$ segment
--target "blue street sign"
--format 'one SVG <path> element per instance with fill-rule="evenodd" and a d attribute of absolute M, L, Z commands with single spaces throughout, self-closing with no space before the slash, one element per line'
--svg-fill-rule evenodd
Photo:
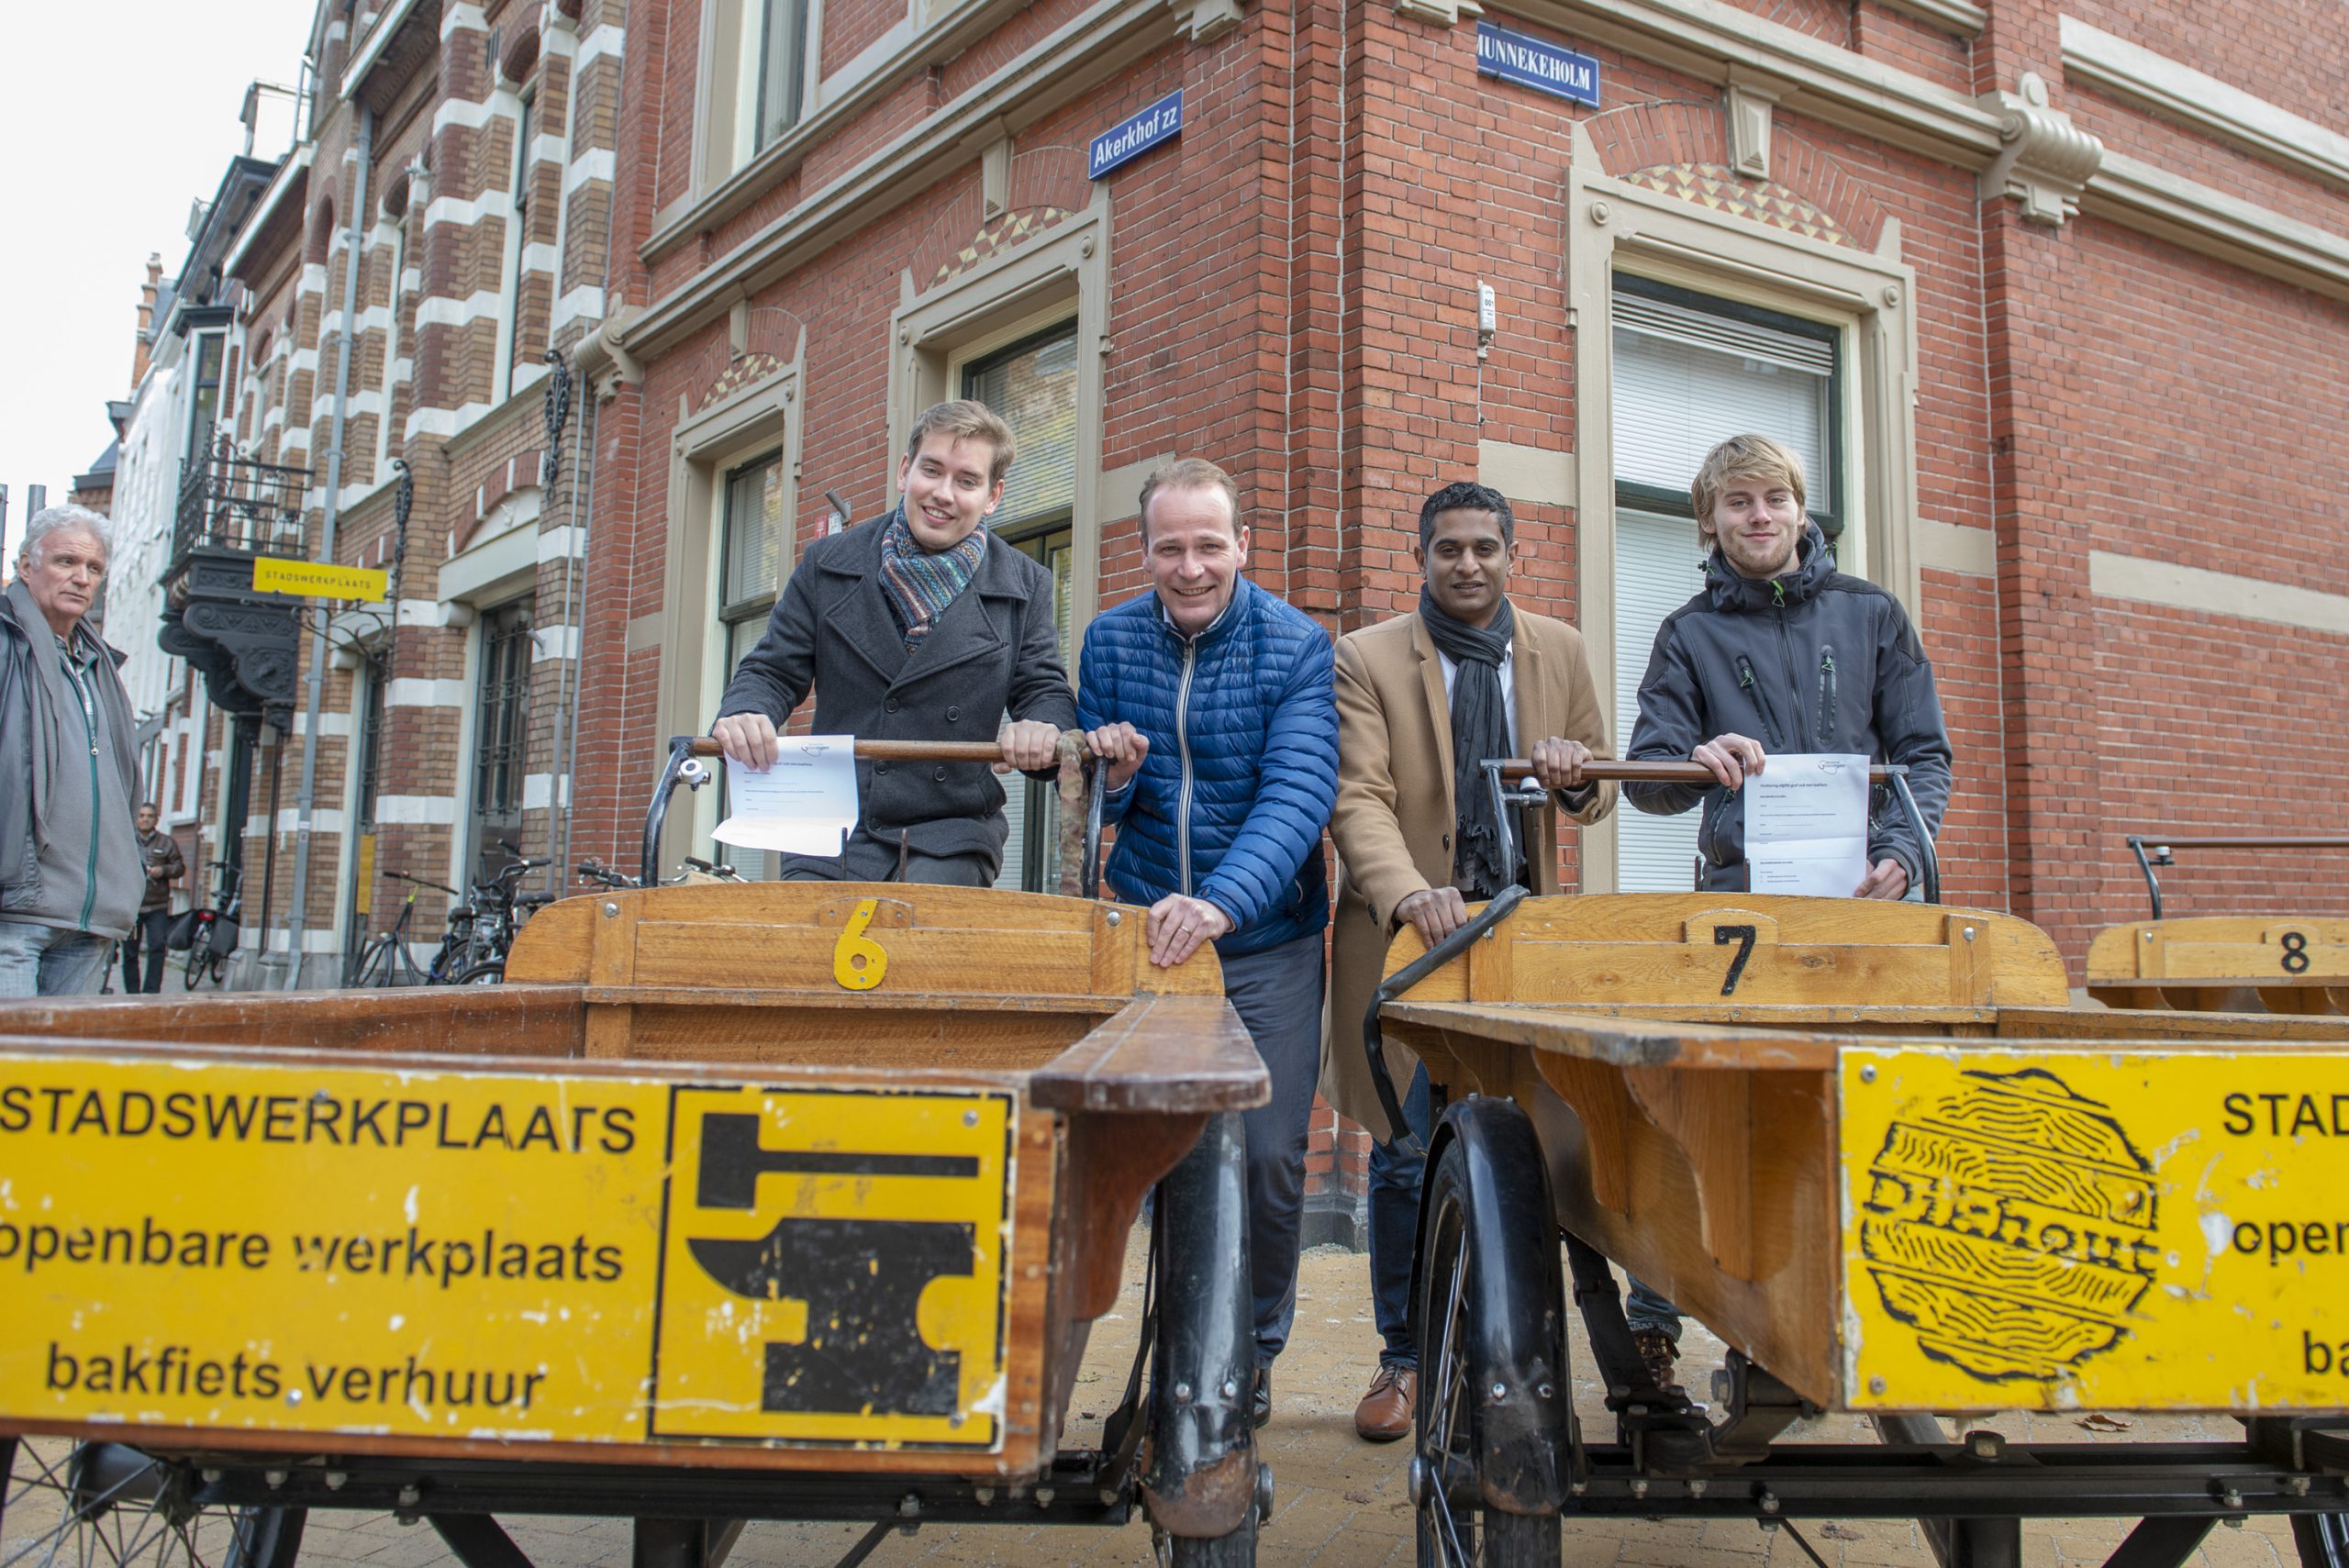
<path fill-rule="evenodd" d="M 1477 28 L 1477 69 L 1479 72 L 1597 108 L 1599 103 L 1599 61 L 1536 38 L 1480 21 Z"/>
<path fill-rule="evenodd" d="M 1098 179 L 1154 147 L 1181 134 L 1184 96 L 1179 89 L 1090 141 L 1088 158 L 1088 179 Z"/>

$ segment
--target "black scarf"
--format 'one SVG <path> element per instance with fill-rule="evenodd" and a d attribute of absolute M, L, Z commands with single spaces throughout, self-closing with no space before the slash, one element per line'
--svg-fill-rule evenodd
<path fill-rule="evenodd" d="M 1491 898 L 1515 880 L 1516 867 L 1502 864 L 1499 827 L 1481 763 L 1486 759 L 1509 757 L 1512 745 L 1498 668 L 1513 638 L 1514 609 L 1505 597 L 1490 625 L 1479 629 L 1442 613 L 1423 588 L 1419 613 L 1433 643 L 1456 667 L 1450 703 L 1457 824 L 1454 869 L 1457 884 L 1471 898 Z"/>

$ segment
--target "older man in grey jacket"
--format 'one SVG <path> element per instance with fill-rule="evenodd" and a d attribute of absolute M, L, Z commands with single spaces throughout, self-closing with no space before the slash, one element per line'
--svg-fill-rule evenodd
<path fill-rule="evenodd" d="M 133 820 L 137 765 L 129 703 L 116 669 L 121 659 L 85 621 L 106 572 L 110 545 L 105 518 L 70 504 L 46 509 L 31 518 L 18 561 L 18 576 L 0 597 L 0 997 L 88 994 L 99 990 L 113 948 L 134 926 L 146 880 Z"/>

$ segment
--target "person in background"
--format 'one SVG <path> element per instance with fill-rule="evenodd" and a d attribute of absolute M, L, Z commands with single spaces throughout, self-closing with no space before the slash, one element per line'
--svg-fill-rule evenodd
<path fill-rule="evenodd" d="M 1272 1077 L 1272 1102 L 1244 1114 L 1249 1240 L 1258 1371 L 1251 1414 L 1258 1426 L 1270 1418 L 1270 1367 L 1287 1340 L 1295 1306 L 1307 1137 L 1319 1052 L 1328 894 L 1321 840 L 1336 791 L 1337 732 L 1330 638 L 1315 621 L 1242 576 L 1250 543 L 1233 480 L 1213 462 L 1186 458 L 1159 466 L 1141 493 L 1141 541 L 1154 591 L 1101 614 L 1085 631 L 1077 706 L 1090 748 L 1107 764 L 1105 820 L 1119 829 L 1104 875 L 1119 899 L 1145 907 L 1151 962 L 1171 967 L 1212 942 L 1220 960 L 1225 992 Z"/>
<path fill-rule="evenodd" d="M 729 760 L 763 770 L 779 755 L 778 728 L 814 688 L 816 732 L 869 740 L 998 741 L 1009 767 L 1053 777 L 1061 731 L 1075 725 L 1075 706 L 1059 649 L 1052 574 L 1041 565 L 993 537 L 985 521 L 999 503 L 1015 452 L 1011 429 L 981 403 L 959 400 L 932 406 L 917 418 L 897 476 L 902 503 L 888 515 L 807 545 L 776 602 L 764 637 L 739 663 L 711 729 Z M 985 887 L 996 879 L 1008 834 L 1004 793 L 988 764 L 858 762 L 861 817 L 837 857 L 782 856 L 783 879 L 907 882 Z"/>
<path fill-rule="evenodd" d="M 1514 882 L 1542 895 L 1559 893 L 1554 822 L 1548 812 L 1531 813 L 1511 864 L 1501 858 L 1497 817 L 1480 765 L 1485 758 L 1525 756 L 1563 812 L 1587 825 L 1612 808 L 1614 785 L 1584 780 L 1583 764 L 1608 752 L 1603 717 L 1580 635 L 1572 626 L 1515 606 L 1507 591 L 1516 559 L 1512 509 L 1496 490 L 1467 482 L 1443 485 L 1425 500 L 1414 557 L 1424 575 L 1418 609 L 1343 636 L 1335 650 L 1341 776 L 1330 833 L 1341 861 L 1322 1090 L 1336 1110 L 1374 1132 L 1369 1165 L 1369 1253 L 1375 1323 L 1383 1341 L 1376 1374 L 1354 1413 L 1359 1436 L 1383 1442 L 1407 1436 L 1414 1416 L 1417 1362 L 1409 1301 L 1431 1109 L 1429 1076 L 1398 1048 L 1388 1048 L 1388 1071 L 1399 1086 L 1408 1129 L 1390 1129 L 1364 1051 L 1364 1020 L 1381 977 L 1390 937 L 1408 923 L 1431 946 L 1466 922 L 1468 902 L 1486 900 Z"/>
<path fill-rule="evenodd" d="M 108 647 L 86 618 L 96 601 L 111 549 L 106 519 L 83 507 L 67 505 L 46 508 L 30 518 L 17 562 L 18 575 L 0 596 L 0 996 L 73 995 L 99 990 L 115 945 L 130 932 L 148 884 L 132 816 L 138 769 L 129 702 L 117 670 L 124 656 Z"/>
<path fill-rule="evenodd" d="M 147 880 L 136 923 L 121 946 L 125 993 L 160 992 L 170 922 L 172 886 L 185 873 L 184 856 L 173 837 L 159 830 L 160 807 L 152 801 L 139 804 L 134 819 Z M 139 960 L 142 947 L 145 955 L 143 985 Z"/>

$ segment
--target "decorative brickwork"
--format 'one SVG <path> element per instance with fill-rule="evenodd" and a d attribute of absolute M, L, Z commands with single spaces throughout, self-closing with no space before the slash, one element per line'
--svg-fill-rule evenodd
<path fill-rule="evenodd" d="M 1030 211 L 1008 214 L 985 226 L 950 258 L 939 265 L 929 282 L 930 287 L 974 267 L 1038 232 L 1053 226 L 1069 215 L 1063 209 L 1050 206 Z"/>

